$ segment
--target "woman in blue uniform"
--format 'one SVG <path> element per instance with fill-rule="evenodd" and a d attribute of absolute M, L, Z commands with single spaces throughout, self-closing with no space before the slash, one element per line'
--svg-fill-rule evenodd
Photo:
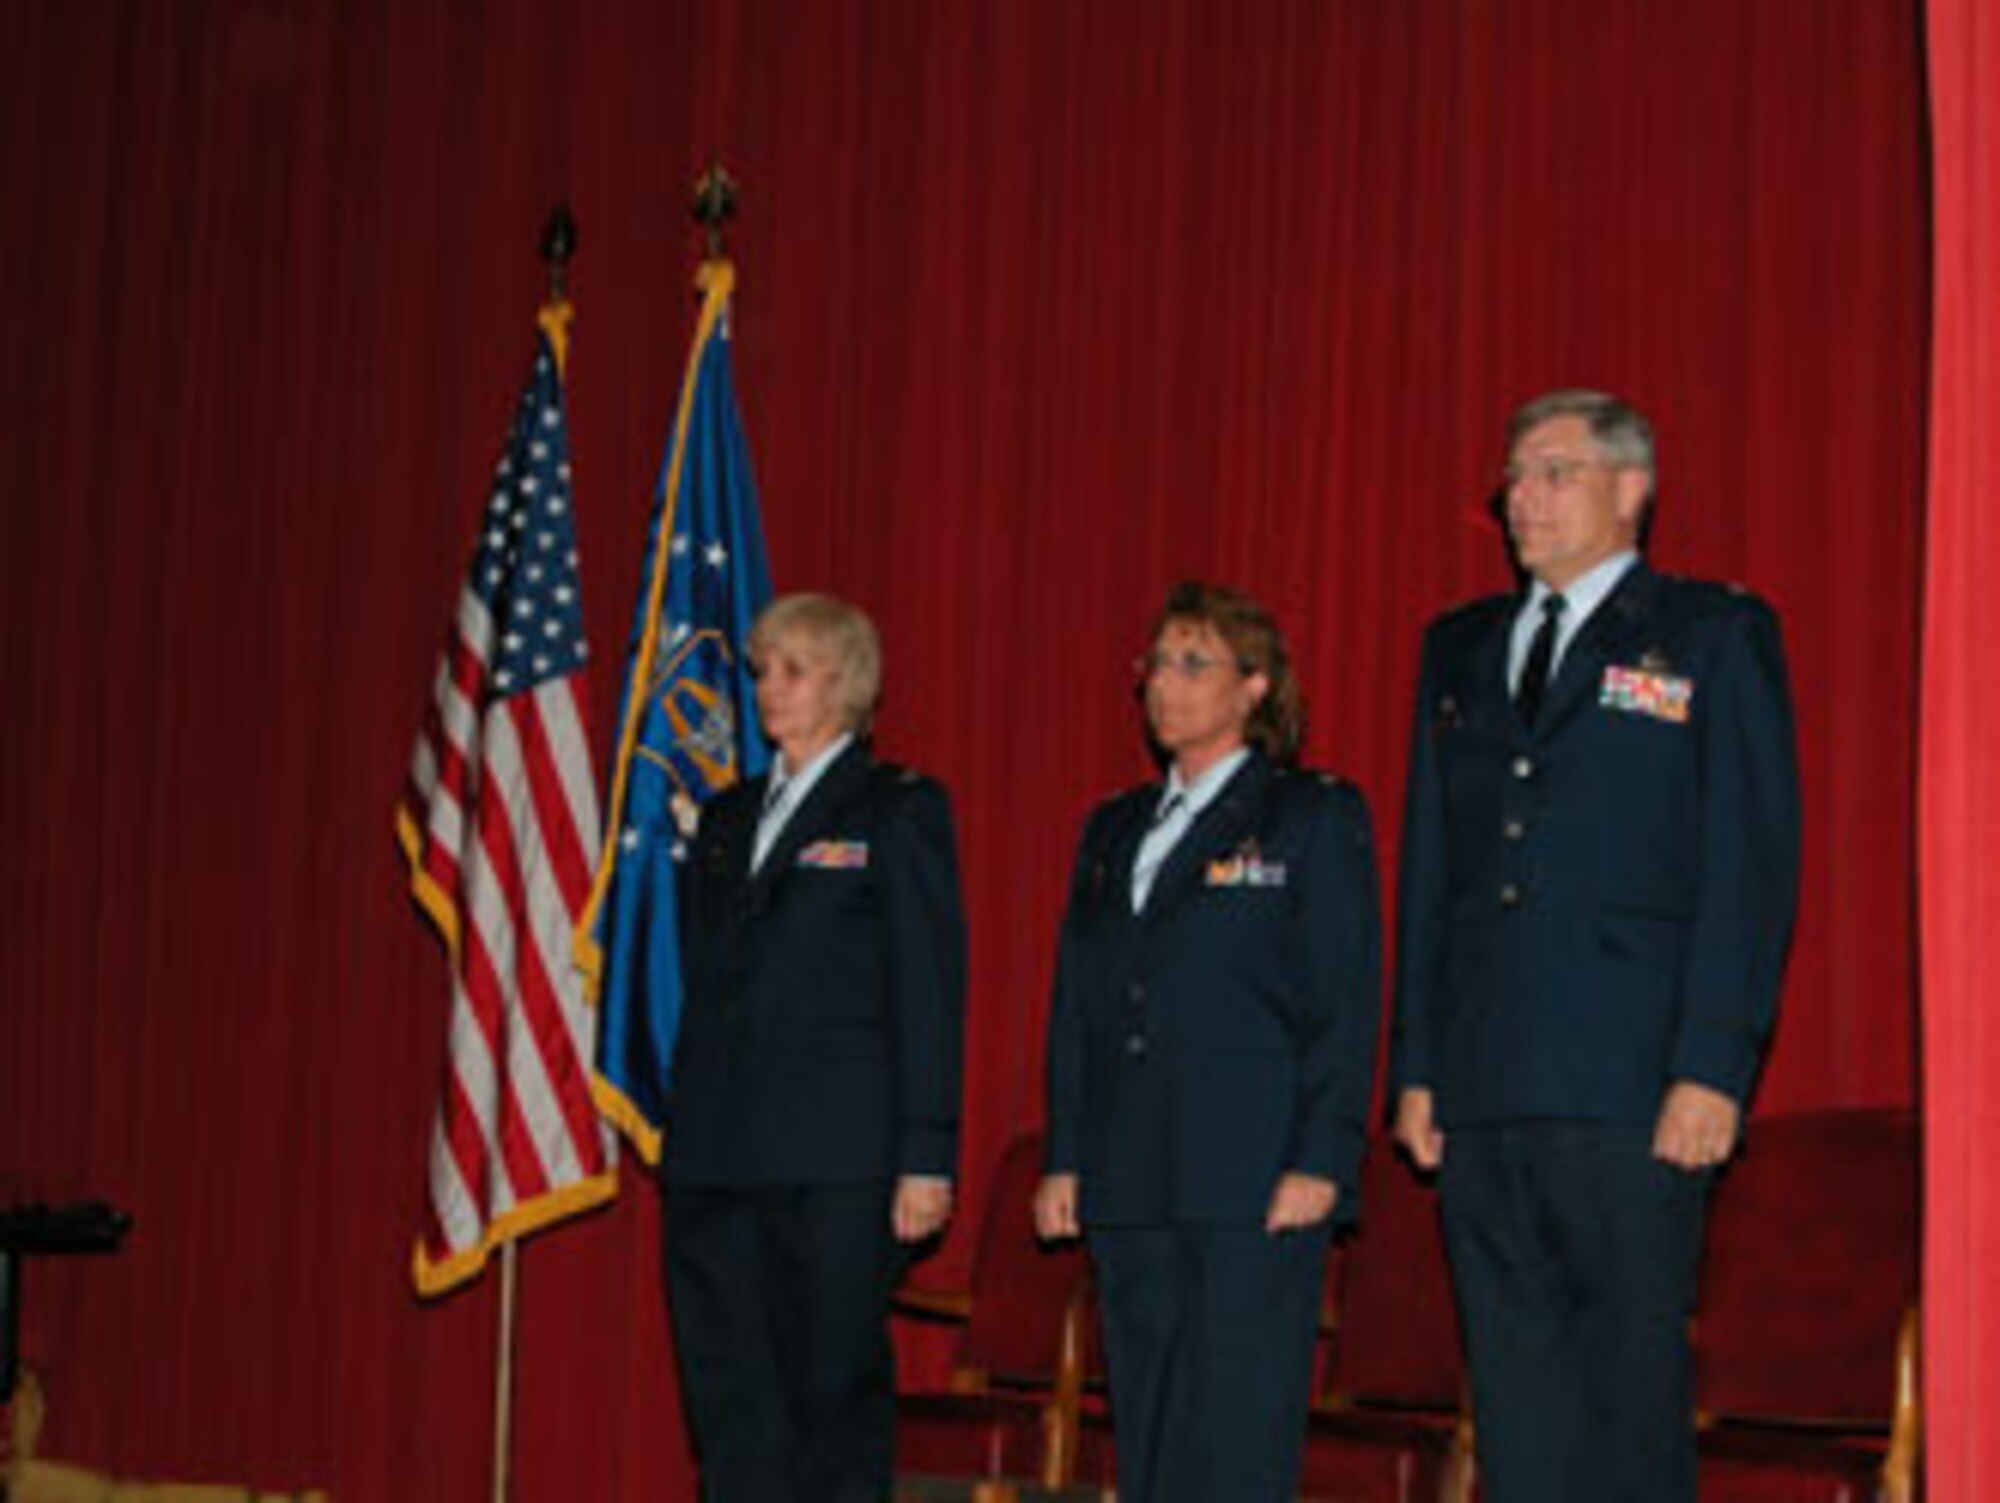
<path fill-rule="evenodd" d="M 880 644 L 861 611 L 823 595 L 790 595 L 771 603 L 751 633 L 760 723 L 778 751 L 770 774 L 731 787 L 705 806 L 683 881 L 686 996 L 663 1146 L 665 1280 L 704 1499 L 878 1503 L 890 1490 L 895 1406 L 887 1302 L 910 1245 L 940 1232 L 950 1213 L 958 1143 L 965 951 L 954 836 L 947 794 L 934 780 L 872 758 L 867 739 L 880 681 Z"/>
<path fill-rule="evenodd" d="M 1101 804 L 1084 827 L 1062 930 L 1048 1044 L 1048 1159 L 1035 1210 L 1044 1237 L 1084 1236 L 1098 1271 L 1121 1498 L 1239 1503 L 1292 1498 L 1309 1399 L 1323 1262 L 1334 1221 L 1353 1215 L 1380 1005 L 1377 882 L 1366 807 L 1351 784 L 1298 769 L 1300 701 L 1283 638 L 1260 605 L 1234 590 L 1189 583 L 1169 594 L 1140 665 L 1146 728 L 1165 777 Z"/>

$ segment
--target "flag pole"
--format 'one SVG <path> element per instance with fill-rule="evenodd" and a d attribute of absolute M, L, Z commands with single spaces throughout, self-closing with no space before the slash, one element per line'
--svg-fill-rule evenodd
<path fill-rule="evenodd" d="M 510 1462 L 511 1458 L 512 1405 L 518 1242 L 510 1238 L 501 1248 L 501 1285 L 499 1305 L 498 1351 L 496 1367 L 492 1503 L 507 1503 L 511 1486 Z"/>
<path fill-rule="evenodd" d="M 518 1278 L 518 1238 L 509 1236 L 501 1246 L 501 1283 L 497 1318 L 491 1503 L 507 1503 L 511 1493 L 512 1408 Z M 552 209 L 543 229 L 540 249 L 548 275 L 548 308 L 558 308 L 566 302 L 568 265 L 577 245 L 577 224 L 567 203 L 559 201 Z M 559 343 L 556 353 L 559 365 L 564 363 L 566 352 Z"/>

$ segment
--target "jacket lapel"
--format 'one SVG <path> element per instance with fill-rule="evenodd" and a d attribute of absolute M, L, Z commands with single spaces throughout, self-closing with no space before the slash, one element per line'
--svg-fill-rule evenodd
<path fill-rule="evenodd" d="M 1626 652 L 1634 638 L 1643 632 L 1652 614 L 1658 588 L 1658 578 L 1641 559 L 1630 568 L 1569 644 L 1547 693 L 1535 733 L 1540 738 L 1571 718 L 1580 706 L 1594 696 L 1607 664 Z"/>
<path fill-rule="evenodd" d="M 763 864 L 751 879 L 754 888 L 765 892 L 792 868 L 801 849 L 836 828 L 851 800 L 864 785 L 872 760 L 858 738 L 829 765 L 785 823 Z"/>
<path fill-rule="evenodd" d="M 1258 823 L 1272 767 L 1260 754 L 1253 751 L 1216 797 L 1210 801 L 1171 850 L 1154 879 L 1141 915 L 1149 924 L 1172 909 L 1196 887 L 1198 877 L 1214 856 L 1233 850 Z"/>
<path fill-rule="evenodd" d="M 732 881 L 747 885 L 751 876 L 750 870 L 759 815 L 769 787 L 769 773 L 750 780 L 745 790 L 745 796 L 734 816 L 734 824 L 722 833 L 721 871 Z M 704 811 L 703 819 L 714 817 Z"/>
<path fill-rule="evenodd" d="M 1494 705 L 1497 712 L 1493 720 L 1480 722 L 1502 728 L 1514 722 L 1515 715 L 1508 677 L 1508 656 L 1513 623 L 1520 606 L 1518 597 L 1512 607 L 1498 614 L 1495 625 L 1472 640 L 1465 661 L 1470 694 L 1482 702 Z M 1430 707 L 1434 718 L 1456 722 L 1466 719 L 1469 706 L 1447 703 Z"/>
<path fill-rule="evenodd" d="M 1094 879 L 1103 900 L 1117 911 L 1127 915 L 1131 913 L 1132 878 L 1139 848 L 1158 808 L 1164 792 L 1164 783 L 1156 783 L 1145 789 L 1144 796 L 1132 799 L 1124 818 L 1100 845 Z"/>

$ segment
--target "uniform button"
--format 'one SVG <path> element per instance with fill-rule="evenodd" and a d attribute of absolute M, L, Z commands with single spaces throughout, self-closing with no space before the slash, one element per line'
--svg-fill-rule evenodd
<path fill-rule="evenodd" d="M 1502 830 L 1503 837 L 1509 841 L 1519 841 L 1524 838 L 1526 831 L 1525 822 L 1518 818 L 1509 817 L 1503 821 Z"/>
<path fill-rule="evenodd" d="M 1127 1055 L 1135 1058 L 1145 1055 L 1147 1048 L 1147 1041 L 1143 1035 L 1134 1034 L 1128 1036 L 1125 1042 L 1125 1051 Z"/>
<path fill-rule="evenodd" d="M 1133 982 L 1128 985 L 1128 1000 L 1136 1004 L 1145 1002 L 1146 994 L 1145 984 L 1138 982 Z"/>
<path fill-rule="evenodd" d="M 1512 764 L 1513 775 L 1519 780 L 1526 780 L 1532 777 L 1535 771 L 1535 765 L 1533 759 L 1526 755 L 1516 756 Z"/>
<path fill-rule="evenodd" d="M 1523 895 L 1518 885 L 1510 882 L 1502 885 L 1499 892 L 1499 899 L 1502 907 L 1508 909 L 1520 907 Z"/>

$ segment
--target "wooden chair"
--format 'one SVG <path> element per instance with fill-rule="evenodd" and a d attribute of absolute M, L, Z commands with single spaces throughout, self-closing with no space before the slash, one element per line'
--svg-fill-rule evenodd
<path fill-rule="evenodd" d="M 1472 1434 L 1464 1403 L 1465 1385 L 1455 1303 L 1433 1192 L 1384 1137 L 1373 1142 L 1362 1177 L 1361 1225 L 1330 1266 L 1330 1330 L 1332 1349 L 1327 1385 L 1310 1418 L 1301 1483 L 1303 1497 L 1328 1503 L 1453 1503 L 1473 1495 Z"/>
<path fill-rule="evenodd" d="M 896 1304 L 905 1315 L 962 1322 L 964 1328 L 946 1391 L 902 1394 L 898 1399 L 897 1470 L 903 1476 L 971 1481 L 979 1503 L 1006 1503 L 1024 1484 L 1053 1489 L 1067 1485 L 1072 1469 L 1082 1376 L 1085 1311 L 1085 1264 L 1081 1246 L 1045 1248 L 1035 1239 L 1031 1199 L 1040 1176 L 1043 1147 L 1040 1134 L 1024 1134 L 1009 1142 L 995 1171 L 979 1230 L 969 1288 L 962 1292 L 901 1291 Z"/>
<path fill-rule="evenodd" d="M 1117 1480 L 1115 1434 L 1109 1403 L 1109 1383 L 1094 1271 L 1086 1275 L 1080 1334 L 1081 1368 L 1080 1401 L 1072 1454 L 1071 1486 L 1094 1491 L 1103 1499 L 1115 1500 Z"/>
<path fill-rule="evenodd" d="M 1907 1111 L 1839 1110 L 1762 1118 L 1750 1124 L 1742 1155 L 1723 1176 L 1712 1204 L 1695 1340 L 1702 1503 L 1911 1503 L 1920 1489 L 1917 1357 L 1919 1252 L 1917 1123 Z"/>

